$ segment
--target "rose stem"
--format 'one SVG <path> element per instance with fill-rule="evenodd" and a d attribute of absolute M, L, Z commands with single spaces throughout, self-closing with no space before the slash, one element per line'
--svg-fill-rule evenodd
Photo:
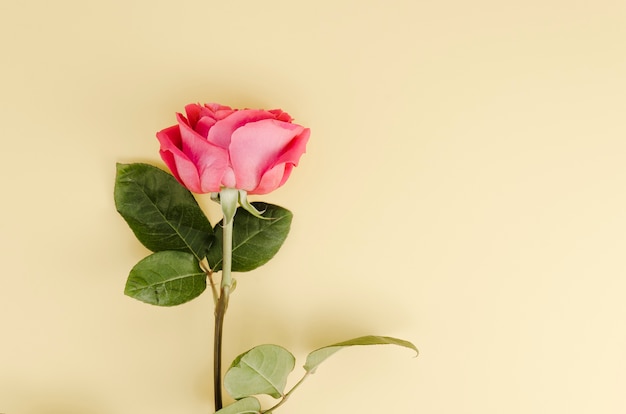
<path fill-rule="evenodd" d="M 215 315 L 214 348 L 214 392 L 215 410 L 217 411 L 221 409 L 223 405 L 222 400 L 222 391 L 221 376 L 222 366 L 221 362 L 222 358 L 222 348 L 223 326 L 225 313 L 228 306 L 229 297 L 232 284 L 231 267 L 232 269 L 232 239 L 234 216 L 229 221 L 225 215 L 223 229 L 223 244 L 222 275 L 220 293 L 216 306 Z"/>

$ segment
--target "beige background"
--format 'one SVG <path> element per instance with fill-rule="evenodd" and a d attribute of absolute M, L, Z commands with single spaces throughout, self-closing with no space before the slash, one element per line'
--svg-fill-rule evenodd
<path fill-rule="evenodd" d="M 154 308 L 122 295 L 128 270 L 146 254 L 113 207 L 114 162 L 144 161 L 160 165 L 155 131 L 170 125 L 186 103 L 215 101 L 238 107 L 282 107 L 314 132 L 306 155 L 286 186 L 262 199 L 291 208 L 296 216 L 288 242 L 273 262 L 254 273 L 242 275 L 227 318 L 226 360 L 259 343 L 276 342 L 294 351 L 301 366 L 309 349 L 369 332 L 414 340 L 422 352 L 416 360 L 409 351 L 394 347 L 344 351 L 324 364 L 279 413 L 375 413 L 482 414 L 625 413 L 626 373 L 626 192 L 626 4 L 623 0 L 437 1 L 164 1 L 4 0 L 0 6 L 2 160 L 1 164 L 0 412 L 8 414 L 187 414 L 211 412 L 210 367 L 212 309 L 209 295 L 174 309 Z"/>

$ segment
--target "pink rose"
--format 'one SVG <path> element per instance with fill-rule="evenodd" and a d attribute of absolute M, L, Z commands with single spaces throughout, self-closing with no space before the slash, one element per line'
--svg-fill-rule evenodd
<path fill-rule="evenodd" d="M 177 115 L 178 124 L 156 133 L 160 144 L 160 155 L 179 182 L 191 191 L 197 193 L 219 192 L 222 187 L 244 190 L 249 194 L 266 194 L 283 185 L 304 152 L 310 133 L 310 129 L 291 123 L 292 119 L 287 113 L 277 109 L 268 111 L 247 109 L 239 110 L 213 103 L 204 105 L 192 104 L 185 106 L 186 117 L 179 113 Z"/>

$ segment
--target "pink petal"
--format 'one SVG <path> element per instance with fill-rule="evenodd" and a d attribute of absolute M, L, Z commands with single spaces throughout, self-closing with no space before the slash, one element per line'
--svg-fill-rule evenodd
<path fill-rule="evenodd" d="M 190 104 L 185 106 L 186 119 L 188 124 L 193 128 L 201 117 L 201 113 L 202 107 L 197 104 Z M 181 119 L 182 114 L 177 113 L 177 118 Z"/>
<path fill-rule="evenodd" d="M 217 122 L 214 118 L 206 116 L 201 118 L 200 118 L 196 125 L 194 129 L 197 133 L 203 137 L 207 137 L 210 129 L 211 129 L 213 125 Z"/>
<path fill-rule="evenodd" d="M 214 147 L 218 152 L 220 148 L 213 145 L 207 141 L 205 137 L 204 137 L 194 130 L 185 121 L 184 117 L 178 114 L 178 119 L 181 139 L 179 147 L 188 157 L 194 163 L 199 164 L 202 157 L 211 152 Z"/>
<path fill-rule="evenodd" d="M 217 104 L 209 105 L 190 104 L 185 107 L 188 123 L 192 129 L 197 130 L 197 126 L 200 121 L 207 118 L 216 121 L 228 115 L 234 111 L 226 106 L 222 106 Z"/>
<path fill-rule="evenodd" d="M 186 124 L 183 118 L 179 116 L 179 122 L 182 145 L 182 150 L 189 160 L 195 165 L 200 177 L 200 183 L 201 191 L 195 191 L 193 192 L 206 193 L 219 191 L 222 177 L 228 165 L 228 151 L 212 144 Z"/>
<path fill-rule="evenodd" d="M 222 185 L 223 177 L 229 168 L 227 151 L 220 148 L 217 150 L 215 149 L 219 147 L 213 147 L 212 151 L 201 158 L 198 167 L 202 189 L 201 193 L 218 192 Z"/>
<path fill-rule="evenodd" d="M 263 120 L 256 122 L 249 123 L 236 130 L 233 134 L 230 149 L 231 163 L 234 169 L 237 182 L 237 188 L 252 191 L 258 187 L 265 173 L 279 164 L 291 163 L 296 164 L 304 151 L 309 131 L 298 125 L 275 120 Z M 272 171 L 271 176 L 267 178 L 268 182 L 273 182 L 278 179 L 273 176 L 277 173 Z"/>
<path fill-rule="evenodd" d="M 180 143 L 180 134 L 178 126 L 174 126 L 156 133 L 161 146 L 160 153 L 161 157 L 172 173 L 183 186 L 194 192 L 199 192 L 201 191 L 199 174 L 195 166 L 181 150 L 179 147 Z"/>
<path fill-rule="evenodd" d="M 290 122 L 294 120 L 293 119 L 288 113 L 283 111 L 280 109 L 273 109 L 273 110 L 268 111 L 274 115 L 275 119 L 286 122 Z"/>
<path fill-rule="evenodd" d="M 302 130 L 289 144 L 284 150 L 280 157 L 276 160 L 276 164 L 283 163 L 289 163 L 297 167 L 300 157 L 306 152 L 306 146 L 308 142 L 310 135 L 310 128 L 302 128 Z"/>
<path fill-rule="evenodd" d="M 223 148 L 228 148 L 230 144 L 233 133 L 239 128 L 249 123 L 267 119 L 275 118 L 273 114 L 269 112 L 261 110 L 241 110 L 232 113 L 232 114 L 219 121 L 211 128 L 207 137 L 208 141 Z"/>
<path fill-rule="evenodd" d="M 275 166 L 269 170 L 264 173 L 259 183 L 256 188 L 248 192 L 248 194 L 265 194 L 269 193 L 273 191 L 282 185 L 287 179 L 289 174 L 285 174 L 286 166 L 289 164 L 281 164 Z M 290 169 L 291 171 L 292 165 Z"/>
<path fill-rule="evenodd" d="M 292 140 L 281 156 L 277 159 L 276 164 L 264 173 L 257 188 L 249 192 L 251 194 L 267 194 L 282 186 L 288 179 L 293 169 L 298 163 L 301 155 L 305 153 L 306 147 L 310 134 L 310 131 L 307 127 L 301 134 Z M 282 171 L 282 176 L 280 180 L 277 184 L 272 174 L 277 174 L 276 171 Z"/>
<path fill-rule="evenodd" d="M 207 103 L 209 104 L 204 104 L 204 107 L 210 111 L 215 115 L 216 119 L 222 119 L 229 114 L 235 111 L 231 107 L 222 105 L 217 103 Z"/>

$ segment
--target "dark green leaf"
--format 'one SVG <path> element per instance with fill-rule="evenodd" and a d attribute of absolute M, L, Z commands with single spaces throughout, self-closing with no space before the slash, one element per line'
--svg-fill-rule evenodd
<path fill-rule="evenodd" d="M 311 372 L 315 370 L 322 362 L 335 353 L 343 348 L 352 346 L 373 345 L 391 344 L 405 347 L 414 350 L 417 354 L 418 350 L 413 343 L 400 339 L 391 337 L 379 336 L 364 336 L 361 337 L 338 343 L 320 348 L 310 353 L 307 358 L 306 362 L 304 366 L 305 370 Z"/>
<path fill-rule="evenodd" d="M 261 406 L 259 402 L 256 398 L 252 397 L 248 397 L 237 401 L 219 410 L 214 414 L 256 414 L 260 413 Z"/>
<path fill-rule="evenodd" d="M 289 373 L 293 370 L 295 363 L 295 358 L 290 352 L 280 346 L 267 344 L 255 347 L 235 359 L 224 377 L 224 385 L 226 389 L 233 398 L 238 399 L 253 395 L 266 394 L 276 398 L 282 397 Z"/>
<path fill-rule="evenodd" d="M 153 254 L 140 261 L 131 271 L 127 281 L 124 293 L 129 296 L 147 303 L 160 306 L 172 306 L 184 303 L 200 295 L 206 289 L 206 275 L 199 266 L 197 259 L 191 253 L 175 251 L 161 251 Z"/>
<path fill-rule="evenodd" d="M 168 250 L 187 251 L 192 253 L 200 260 L 204 258 L 213 238 L 211 225 L 191 193 L 185 188 L 171 175 L 151 165 L 136 163 L 134 164 L 117 164 L 117 172 L 114 193 L 116 208 L 129 225 L 141 243 L 153 252 Z"/>
<path fill-rule="evenodd" d="M 263 211 L 263 219 L 255 217 L 242 208 L 238 208 L 234 218 L 233 241 L 232 270 L 238 272 L 244 272 L 252 270 L 268 262 L 278 251 L 288 235 L 292 219 L 292 213 L 288 210 L 275 205 L 256 202 L 252 203 L 259 211 Z M 207 256 L 211 269 L 215 271 L 221 270 L 222 258 L 222 221 L 215 226 L 215 241 L 210 248 Z"/>

